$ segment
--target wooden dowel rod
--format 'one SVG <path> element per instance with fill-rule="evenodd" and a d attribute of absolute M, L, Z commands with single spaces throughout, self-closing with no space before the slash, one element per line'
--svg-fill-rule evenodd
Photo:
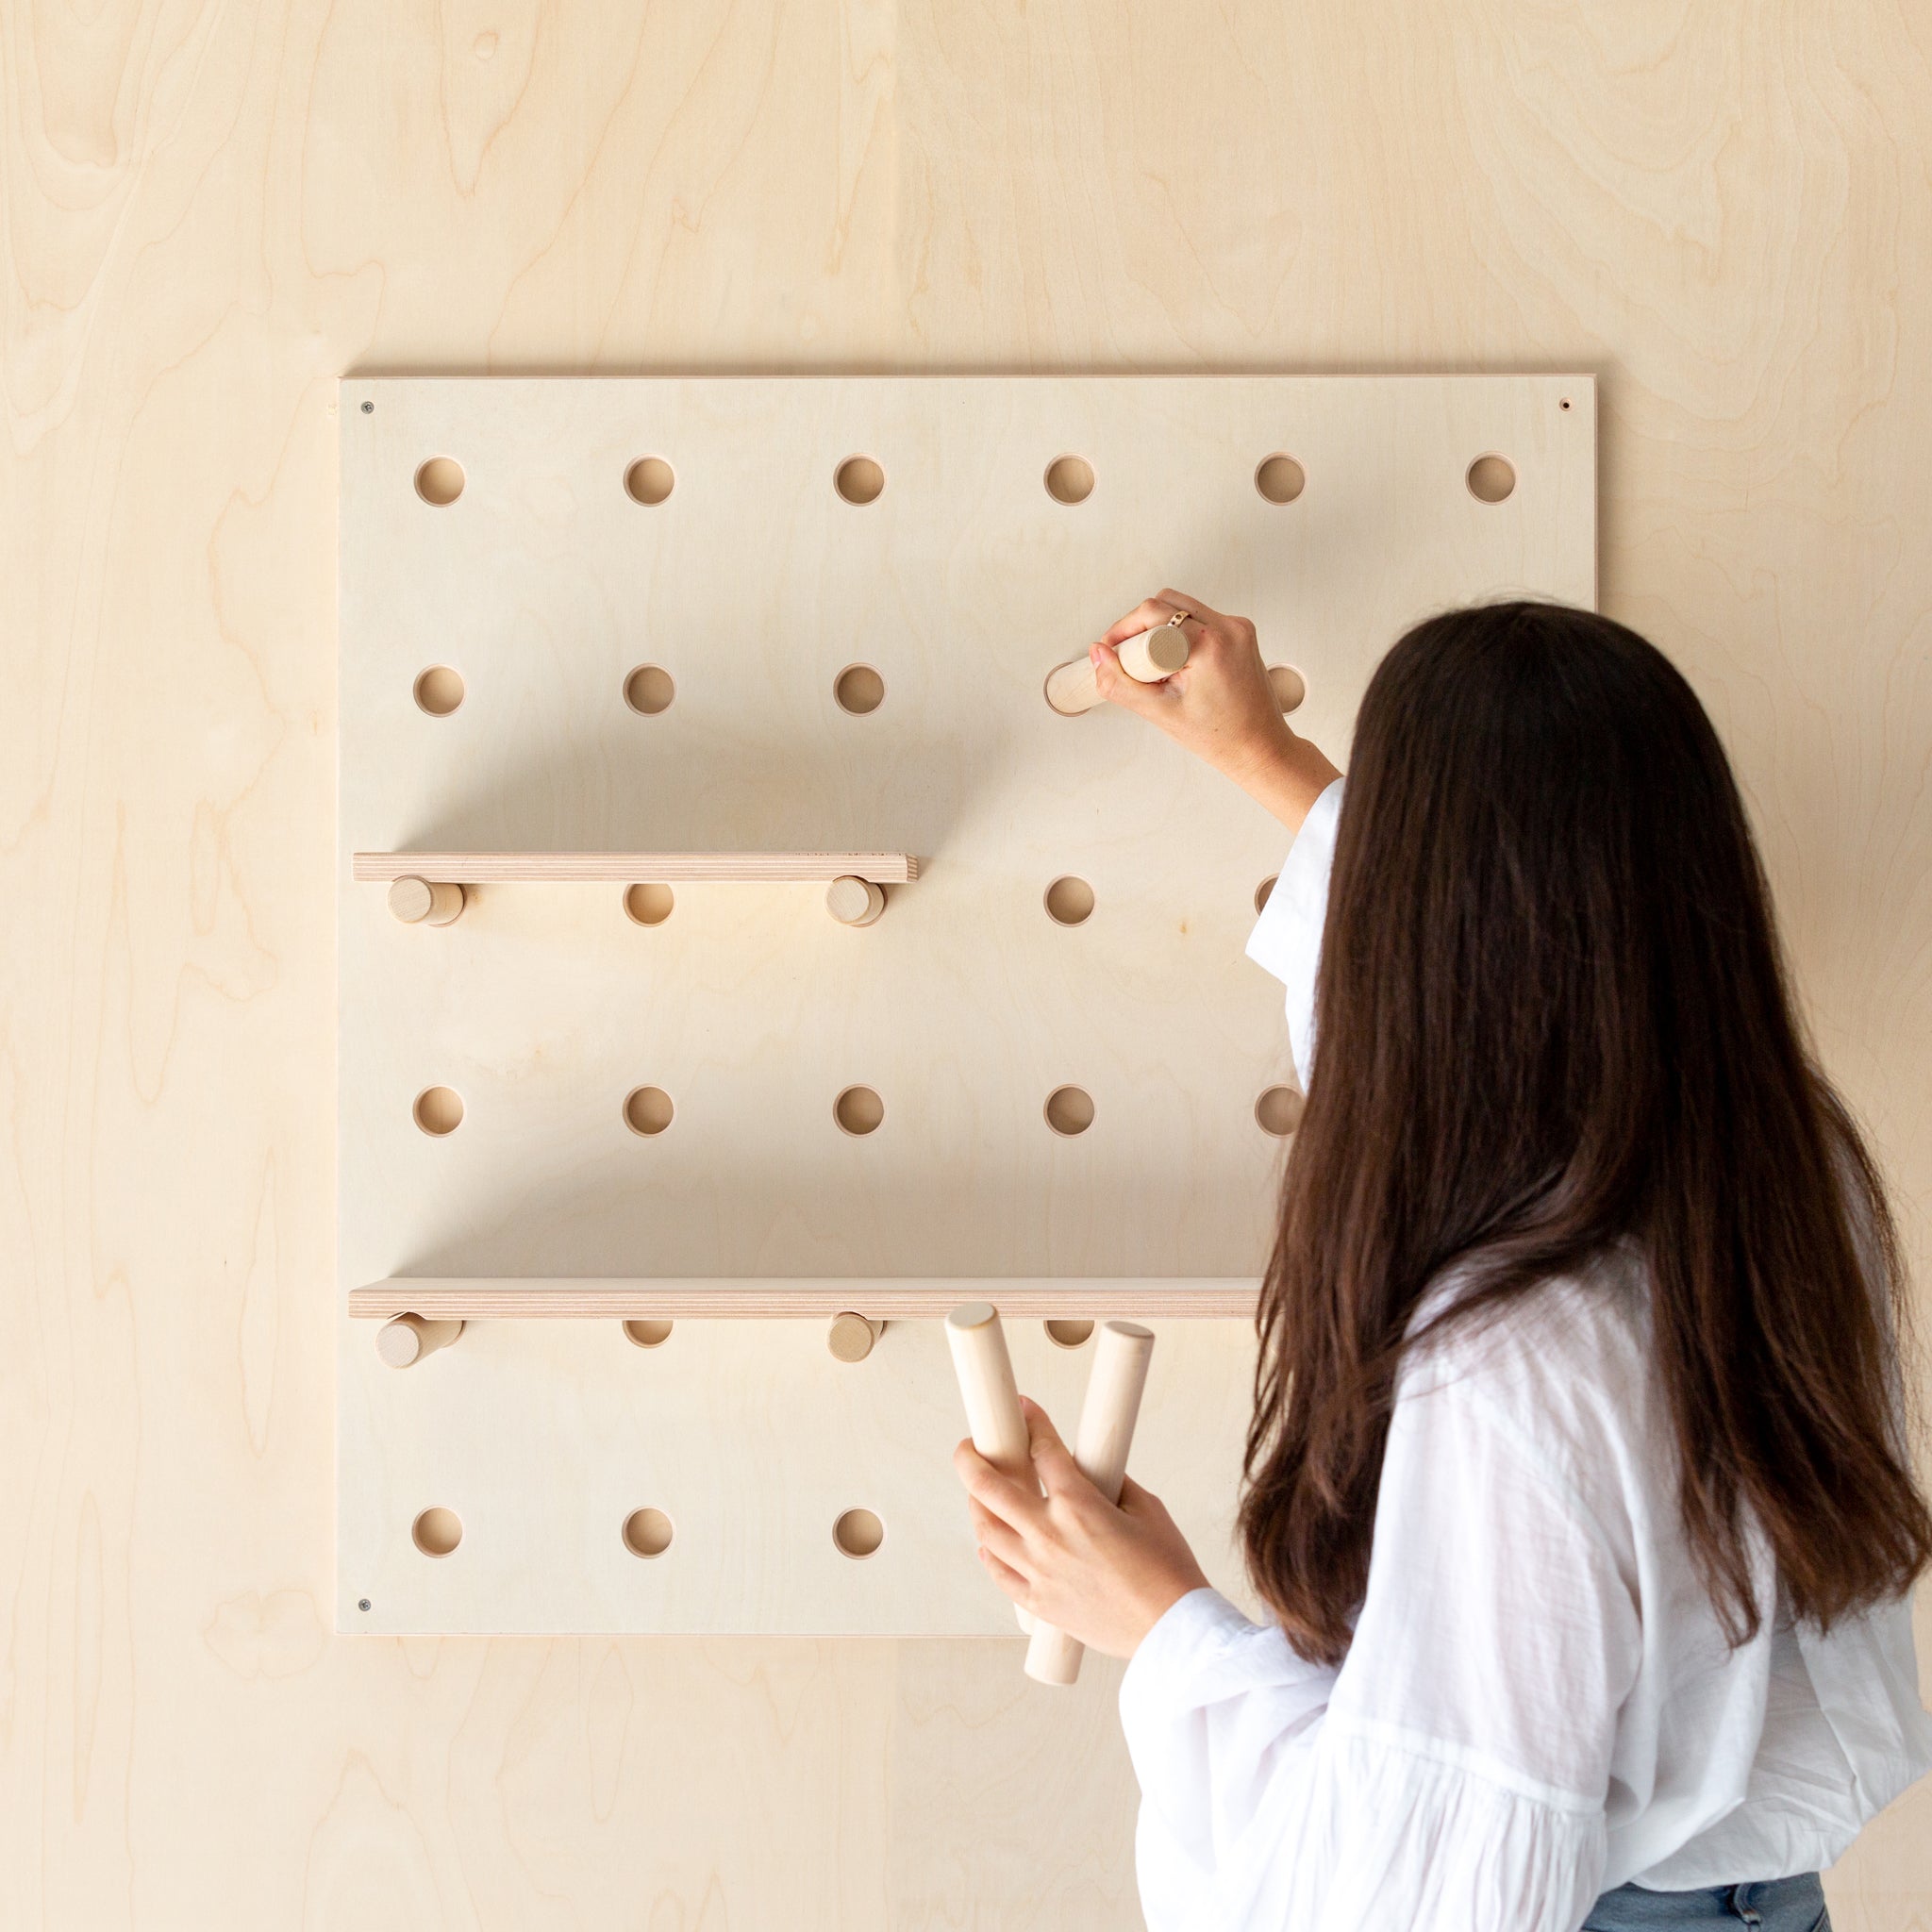
<path fill-rule="evenodd" d="M 1024 1482 L 1033 1481 L 1029 1439 L 1004 1333 L 994 1305 L 980 1301 L 957 1307 L 946 1317 L 946 1334 L 975 1450 L 1004 1474 Z"/>
<path fill-rule="evenodd" d="M 1101 1329 L 1074 1450 L 1075 1462 L 1109 1501 L 1118 1503 L 1155 1339 L 1148 1329 L 1124 1321 L 1108 1321 Z M 1085 1647 L 1055 1627 L 1039 1624 L 1031 1636 L 1024 1668 L 1028 1676 L 1046 1685 L 1066 1686 L 1076 1681 Z"/>
<path fill-rule="evenodd" d="M 1187 664 L 1190 647 L 1183 626 L 1171 622 L 1127 639 L 1117 649 L 1121 669 L 1140 683 L 1158 683 Z M 1085 654 L 1056 668 L 1046 679 L 1045 693 L 1050 707 L 1064 715 L 1078 715 L 1102 704 L 1091 661 Z"/>
<path fill-rule="evenodd" d="M 995 1306 L 979 1301 L 956 1307 L 946 1318 L 945 1330 L 975 1450 L 997 1470 L 1020 1483 L 1037 1486 L 1031 1459 L 1030 1438 L 1021 1407 L 1008 1346 Z M 1025 1610 L 1015 1605 L 1015 1615 L 1024 1632 L 1038 1629 Z"/>

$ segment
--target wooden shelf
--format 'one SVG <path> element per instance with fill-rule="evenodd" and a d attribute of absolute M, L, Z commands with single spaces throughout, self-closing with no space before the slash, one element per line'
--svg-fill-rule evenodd
<path fill-rule="evenodd" d="M 940 1318 L 963 1302 L 990 1301 L 1009 1317 L 1161 1316 L 1245 1319 L 1253 1316 L 1258 1283 L 1250 1277 L 872 1277 L 391 1278 L 354 1289 L 347 1297 L 352 1317 L 383 1321 L 408 1312 L 428 1320 L 824 1318 L 854 1309 L 874 1319 Z"/>
<path fill-rule="evenodd" d="M 919 858 L 902 852 L 732 852 L 711 853 L 618 852 L 358 852 L 353 856 L 353 876 L 357 881 L 390 882 L 408 877 L 466 885 L 532 882 L 676 883 L 696 881 L 825 882 L 850 876 L 879 884 L 905 884 L 919 877 Z"/>

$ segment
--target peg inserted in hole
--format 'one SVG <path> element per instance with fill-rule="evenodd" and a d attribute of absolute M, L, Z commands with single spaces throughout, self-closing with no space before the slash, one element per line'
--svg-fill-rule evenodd
<path fill-rule="evenodd" d="M 1074 1462 L 1111 1504 L 1118 1502 L 1155 1340 L 1151 1331 L 1128 1321 L 1108 1321 L 1102 1325 L 1074 1448 Z M 1041 1624 L 1032 1632 L 1024 1668 L 1027 1675 L 1041 1684 L 1070 1686 L 1078 1675 L 1085 1646 L 1055 1627 Z"/>
<path fill-rule="evenodd" d="M 1181 623 L 1172 621 L 1127 639 L 1116 650 L 1122 670 L 1136 681 L 1147 684 L 1158 683 L 1185 666 L 1191 647 Z M 1056 668 L 1046 679 L 1045 693 L 1049 707 L 1063 715 L 1078 715 L 1102 704 L 1093 666 L 1085 654 Z"/>
<path fill-rule="evenodd" d="M 843 1363 L 856 1363 L 867 1357 L 886 1325 L 885 1322 L 872 1320 L 855 1311 L 843 1311 L 833 1317 L 828 1328 L 827 1346 L 834 1358 Z"/>
<path fill-rule="evenodd" d="M 375 1345 L 379 1359 L 391 1368 L 409 1367 L 430 1354 L 454 1342 L 462 1333 L 465 1324 L 460 1320 L 428 1320 L 407 1313 L 389 1320 L 377 1333 Z"/>
<path fill-rule="evenodd" d="M 857 927 L 868 926 L 878 919 L 886 908 L 887 897 L 884 888 L 876 883 L 853 875 L 845 875 L 832 881 L 826 890 L 825 902 L 831 916 L 841 924 Z"/>
<path fill-rule="evenodd" d="M 387 896 L 389 909 L 398 921 L 408 924 L 425 923 L 439 927 L 452 923 L 462 913 L 467 900 L 461 884 L 429 881 L 418 876 L 405 875 L 392 881 Z"/>

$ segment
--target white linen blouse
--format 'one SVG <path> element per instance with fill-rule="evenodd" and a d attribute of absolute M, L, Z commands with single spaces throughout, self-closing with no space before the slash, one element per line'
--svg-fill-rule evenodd
<path fill-rule="evenodd" d="M 1636 1256 L 1618 1253 L 1577 1278 L 1554 1281 L 1479 1331 L 1452 1335 L 1405 1365 L 1391 1423 L 1366 1592 L 1348 1656 L 1339 1670 L 1309 1663 L 1211 1589 L 1193 1591 L 1170 1608 L 1135 1653 L 1120 1690 L 1121 1713 L 1142 1795 L 1137 1836 L 1139 1878 L 1149 1932 L 1574 1932 L 1598 1894 L 1629 1881 L 1671 1890 L 1780 1877 L 1830 1864 L 1870 1817 L 1932 1766 L 1932 1726 L 1919 1700 L 1908 1600 L 1840 1623 L 1827 1637 L 1774 1614 L 1745 1645 L 1729 1648 L 1680 1529 L 1672 1431 L 1648 1345 L 1647 1285 Z M 1310 1066 L 1314 980 L 1342 788 L 1338 780 L 1309 813 L 1247 948 L 1284 983 L 1296 1064 Z M 1776 1602 L 1774 1565 L 1758 1543 L 1759 1602 Z"/>

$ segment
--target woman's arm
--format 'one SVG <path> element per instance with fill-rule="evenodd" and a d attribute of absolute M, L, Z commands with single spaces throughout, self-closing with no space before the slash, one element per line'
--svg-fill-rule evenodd
<path fill-rule="evenodd" d="M 1295 835 L 1294 845 L 1248 943 L 1248 956 L 1283 982 L 1291 1047 L 1305 1090 L 1311 1074 L 1315 983 L 1340 803 L 1339 770 L 1315 744 L 1291 731 L 1276 704 L 1251 622 L 1214 611 L 1183 592 L 1170 589 L 1143 602 L 1114 625 L 1089 651 L 1102 696 L 1150 721 L 1234 780 Z M 1122 641 L 1188 611 L 1189 662 L 1160 684 L 1141 685 L 1120 670 L 1117 652 Z M 1333 788 L 1333 797 L 1322 813 L 1314 808 Z"/>
<path fill-rule="evenodd" d="M 1082 1477 L 1041 1412 L 1028 1408 L 1034 1457 L 1044 1495 L 1002 1477 L 962 1442 L 957 1456 L 989 1569 L 1007 1594 L 1096 1647 L 1133 1653 L 1121 1690 L 1122 1718 L 1143 1797 L 1137 1844 L 1144 1912 L 1152 1932 L 1572 1932 L 1604 1886 L 1611 1750 L 1642 1647 L 1615 1457 L 1552 1453 L 1574 1404 L 1576 1366 L 1541 1334 L 1509 1348 L 1480 1333 L 1403 1379 L 1389 1434 L 1365 1599 L 1340 1672 L 1299 1658 L 1277 1627 L 1253 1624 L 1196 1578 L 1191 1557 L 1144 1506 L 1116 1509 Z"/>
<path fill-rule="evenodd" d="M 1233 780 L 1292 831 L 1297 831 L 1318 797 L 1341 773 L 1315 744 L 1291 731 L 1274 696 L 1252 622 L 1213 610 L 1196 598 L 1168 588 L 1121 618 L 1089 652 L 1102 697 L 1151 722 Z M 1128 638 L 1168 622 L 1179 611 L 1188 612 L 1189 662 L 1158 685 L 1141 684 L 1119 667 L 1118 646 Z"/>

